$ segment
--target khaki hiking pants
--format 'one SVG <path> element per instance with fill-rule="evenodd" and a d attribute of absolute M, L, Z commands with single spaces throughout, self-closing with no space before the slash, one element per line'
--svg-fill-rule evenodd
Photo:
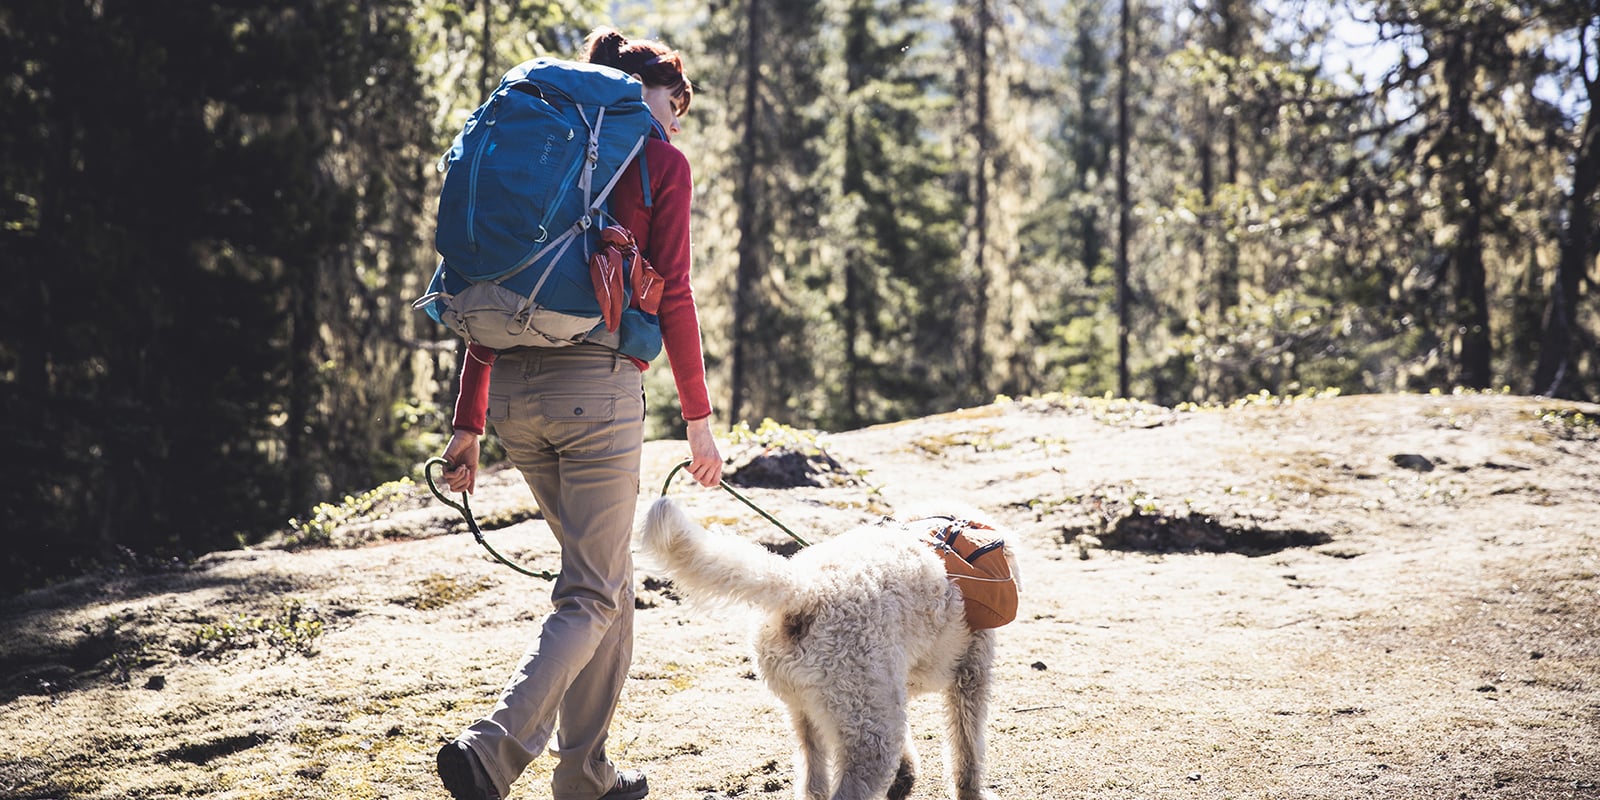
<path fill-rule="evenodd" d="M 608 730 L 632 657 L 634 602 L 630 543 L 639 483 L 644 407 L 641 371 L 628 358 L 594 344 L 561 348 L 516 350 L 499 355 L 491 373 L 488 418 L 512 461 L 521 471 L 562 550 L 561 572 L 552 592 L 554 609 L 512 675 L 492 712 L 458 737 L 479 757 L 501 797 L 557 732 L 559 760 L 553 775 L 554 800 L 594 800 L 613 788 L 618 774 L 604 752 Z"/>

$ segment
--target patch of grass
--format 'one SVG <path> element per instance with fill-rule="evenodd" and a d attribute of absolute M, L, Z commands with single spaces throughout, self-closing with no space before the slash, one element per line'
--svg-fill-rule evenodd
<path fill-rule="evenodd" d="M 1303 496 L 1321 498 L 1336 494 L 1347 494 L 1349 493 L 1338 489 L 1328 482 L 1306 475 L 1295 473 L 1282 473 L 1270 479 L 1270 483 L 1275 489 L 1280 487 L 1286 491 L 1288 495 Z"/>
<path fill-rule="evenodd" d="M 670 661 L 664 668 L 672 675 L 667 681 L 674 691 L 683 691 L 695 685 L 696 679 L 693 671 L 687 669 L 681 665 Z"/>
<path fill-rule="evenodd" d="M 1295 393 L 1286 395 L 1276 395 L 1265 389 L 1244 396 L 1219 407 L 1235 409 L 1250 407 L 1276 407 L 1293 405 L 1300 402 L 1337 397 L 1342 393 L 1338 388 L 1319 389 L 1315 388 L 1307 388 Z"/>
<path fill-rule="evenodd" d="M 98 621 L 81 623 L 77 628 L 82 637 L 74 644 L 68 659 L 69 665 L 82 670 L 87 670 L 104 663 L 118 683 L 129 682 L 133 669 L 154 663 L 157 659 L 151 655 L 150 643 L 145 637 L 125 631 L 127 619 L 114 614 Z"/>
<path fill-rule="evenodd" d="M 993 417 L 1001 415 L 1004 411 L 1003 407 L 1011 402 L 1010 398 L 999 394 L 992 405 L 960 409 L 936 416 L 940 418 L 957 419 L 976 419 Z"/>
<path fill-rule="evenodd" d="M 821 455 L 824 451 L 821 442 L 822 434 L 817 430 L 800 429 L 766 418 L 754 430 L 743 420 L 727 432 L 726 437 L 733 445 L 749 445 L 767 449 L 775 448 L 796 451 L 808 456 Z"/>
<path fill-rule="evenodd" d="M 478 514 L 477 519 L 479 525 L 482 530 L 496 530 L 508 527 L 523 522 L 542 518 L 542 512 L 536 507 L 514 505 L 496 509 L 490 512 Z"/>
<path fill-rule="evenodd" d="M 666 662 L 657 669 L 635 666 L 630 672 L 629 681 L 659 681 L 665 686 L 660 690 L 662 694 L 673 694 L 693 687 L 697 682 L 695 671 L 678 662 Z"/>
<path fill-rule="evenodd" d="M 434 574 L 417 582 L 415 593 L 396 602 L 414 609 L 426 611 L 436 610 L 471 597 L 496 585 L 495 581 L 484 576 L 472 581 L 464 581 L 454 576 Z"/>
<path fill-rule="evenodd" d="M 1543 428 L 1558 438 L 1569 441 L 1600 441 L 1600 418 L 1590 416 L 1571 408 L 1539 409 L 1538 418 Z"/>
<path fill-rule="evenodd" d="M 1088 411 L 1096 420 L 1110 424 L 1128 424 L 1138 427 L 1154 427 L 1169 421 L 1171 414 L 1234 409 L 1250 407 L 1275 407 L 1290 406 L 1302 402 L 1339 397 L 1342 391 L 1337 388 L 1305 388 L 1291 394 L 1277 394 L 1265 389 L 1225 402 L 1181 402 L 1169 408 L 1126 398 L 1116 398 L 1109 392 L 1099 397 L 1075 397 L 1055 393 L 1031 398 L 1029 402 L 1042 403 L 1069 410 Z"/>
<path fill-rule="evenodd" d="M 340 527 L 355 522 L 379 518 L 385 514 L 393 501 L 410 494 L 415 484 L 408 476 L 397 480 L 387 482 L 358 496 L 346 495 L 340 503 L 321 503 L 313 508 L 311 517 L 307 520 L 293 519 L 288 520 L 290 531 L 284 543 L 289 550 L 332 544 L 333 535 Z"/>
<path fill-rule="evenodd" d="M 1174 409 L 1130 399 L 1113 397 L 1110 393 L 1099 397 L 1087 397 L 1057 393 L 1049 393 L 1020 401 L 1026 409 L 1038 411 L 1064 411 L 1087 414 L 1096 421 L 1109 425 L 1145 428 L 1159 427 L 1172 421 L 1174 412 L 1194 410 L 1194 408 Z"/>
<path fill-rule="evenodd" d="M 212 658 L 236 651 L 265 647 L 275 649 L 281 659 L 292 652 L 308 657 L 316 654 L 318 640 L 324 632 L 324 623 L 318 610 L 297 599 L 284 600 L 277 614 L 269 617 L 253 616 L 242 613 L 221 622 L 203 625 L 196 629 L 183 649 L 184 654 Z"/>
<path fill-rule="evenodd" d="M 1433 426 L 1438 429 L 1459 430 L 1468 430 L 1475 421 L 1475 417 L 1451 406 L 1438 409 L 1424 411 L 1422 415 L 1424 419 L 1430 420 Z"/>
<path fill-rule="evenodd" d="M 997 431 L 991 427 L 969 432 L 964 432 L 925 436 L 911 441 L 912 446 L 933 456 L 943 456 L 950 449 L 971 447 L 974 453 L 990 452 L 999 449 L 994 443 L 993 436 Z"/>

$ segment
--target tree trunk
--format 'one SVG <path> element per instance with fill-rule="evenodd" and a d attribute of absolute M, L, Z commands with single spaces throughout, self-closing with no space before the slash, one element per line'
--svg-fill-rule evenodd
<path fill-rule="evenodd" d="M 989 91 L 990 72 L 992 68 L 988 44 L 992 22 L 992 12 L 989 0 L 978 0 L 973 9 L 973 28 L 970 55 L 974 83 L 974 119 L 970 131 L 976 150 L 974 161 L 972 196 L 974 245 L 972 249 L 974 282 L 973 295 L 973 326 L 970 352 L 971 386 L 981 396 L 986 396 L 989 383 L 988 351 L 986 340 L 988 333 L 989 301 L 991 282 L 987 257 L 989 246 L 989 166 L 992 155 L 991 102 Z"/>
<path fill-rule="evenodd" d="M 1224 225 L 1219 240 L 1222 251 L 1216 275 L 1217 307 L 1224 318 L 1227 310 L 1237 305 L 1239 300 L 1239 249 L 1227 234 L 1228 226 Z M 1225 105 L 1236 98 L 1234 65 L 1242 50 L 1240 12 L 1236 0 L 1221 3 L 1223 51 L 1229 60 L 1224 75 Z M 1225 113 L 1223 120 L 1224 158 L 1222 184 L 1230 186 L 1238 182 L 1239 156 L 1238 115 Z M 1212 208 L 1212 219 L 1215 223 L 1218 218 Z"/>
<path fill-rule="evenodd" d="M 1118 59 L 1119 81 L 1117 95 L 1117 162 L 1116 171 L 1118 218 L 1118 237 L 1115 269 L 1118 323 L 1118 347 L 1117 364 L 1119 397 L 1128 397 L 1130 392 L 1129 359 L 1130 312 L 1128 248 L 1132 225 L 1128 173 L 1131 126 L 1129 118 L 1128 93 L 1131 70 L 1130 50 L 1132 41 L 1132 0 L 1122 0 L 1120 17 L 1120 49 Z"/>
<path fill-rule="evenodd" d="M 860 247 L 847 243 L 842 252 L 844 288 L 842 330 L 843 334 L 845 422 L 848 427 L 858 427 L 863 416 L 860 404 L 862 376 L 862 357 L 859 340 L 866 306 L 861 276 L 869 267 L 865 264 Z M 861 87 L 860 61 L 865 58 L 866 18 L 852 7 L 846 34 L 847 107 L 845 111 L 845 142 L 857 142 L 856 113 L 857 94 Z M 862 197 L 866 190 L 862 161 L 854 149 L 846 151 L 840 191 L 842 197 L 849 199 Z M 859 220 L 852 220 L 850 229 L 853 234 L 858 232 Z M 846 235 L 846 242 L 853 241 L 854 235 Z"/>
<path fill-rule="evenodd" d="M 760 33 L 761 29 L 761 0 L 749 0 L 746 28 L 746 53 L 742 68 L 744 73 L 743 136 L 739 151 L 740 199 L 738 214 L 739 238 L 733 302 L 733 333 L 730 360 L 731 395 L 728 422 L 734 424 L 741 420 L 747 391 L 748 340 L 753 334 L 752 322 L 756 300 L 755 284 L 758 276 L 756 229 L 759 195 L 757 181 L 759 126 L 758 122 L 761 61 Z"/>
<path fill-rule="evenodd" d="M 1568 199 L 1567 219 L 1561 240 L 1557 272 L 1542 319 L 1539 358 L 1535 373 L 1533 391 L 1547 396 L 1576 398 L 1574 388 L 1573 359 L 1578 332 L 1577 304 L 1588 267 L 1595 260 L 1593 198 L 1600 185 L 1600 124 L 1596 123 L 1593 103 L 1600 99 L 1600 81 L 1589 79 L 1586 74 L 1584 81 L 1591 106 L 1585 117 L 1583 132 L 1574 155 L 1573 189 Z M 1587 54 L 1578 63 L 1588 63 Z"/>
<path fill-rule="evenodd" d="M 493 0 L 477 0 L 482 6 L 482 18 L 480 34 L 480 46 L 481 54 L 479 76 L 479 99 L 487 98 L 499 82 L 494 79 L 493 65 L 494 53 L 492 34 L 492 22 Z"/>
<path fill-rule="evenodd" d="M 1468 53 L 1471 42 L 1469 33 L 1451 33 L 1447 45 L 1444 74 L 1449 82 L 1447 108 L 1449 130 L 1444 134 L 1457 140 L 1443 149 L 1455 153 L 1443 175 L 1457 194 L 1457 202 L 1451 205 L 1461 210 L 1451 214 L 1458 233 L 1450 254 L 1454 269 L 1453 296 L 1455 311 L 1455 351 L 1458 386 L 1485 390 L 1491 383 L 1491 351 L 1485 266 L 1483 260 L 1483 188 L 1482 171 L 1489 161 L 1484 152 L 1484 134 L 1471 109 L 1471 90 L 1477 71 L 1469 62 Z"/>
<path fill-rule="evenodd" d="M 1096 267 L 1101 263 L 1102 249 L 1096 207 L 1084 207 L 1076 211 L 1079 243 L 1086 288 L 1094 286 Z M 1098 183 L 1092 187 L 1090 177 L 1104 163 L 1097 157 L 1103 152 L 1104 138 L 1092 138 L 1083 129 L 1077 133 L 1073 157 L 1076 177 L 1075 190 L 1081 196 L 1087 196 L 1093 189 L 1103 185 L 1103 177 L 1097 176 Z M 1089 77 L 1089 60 L 1083 57 L 1078 73 L 1081 82 L 1078 91 L 1078 117 L 1081 128 L 1088 129 L 1088 121 L 1096 117 L 1094 102 L 1099 95 L 1100 85 L 1094 84 Z M 1077 37 L 1079 53 L 1087 52 L 1091 45 L 1091 37 L 1095 35 L 1094 16 L 1087 4 L 1079 13 Z M 1103 129 L 1096 126 L 1095 133 L 1100 133 Z"/>

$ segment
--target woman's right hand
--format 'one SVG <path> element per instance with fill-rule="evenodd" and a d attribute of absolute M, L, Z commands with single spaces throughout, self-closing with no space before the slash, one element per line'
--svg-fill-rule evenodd
<path fill-rule="evenodd" d="M 692 460 L 688 468 L 689 473 L 700 483 L 708 489 L 720 485 L 724 462 L 711 431 L 709 417 L 687 422 L 688 441 L 691 451 Z"/>
<path fill-rule="evenodd" d="M 473 493 L 480 452 L 479 443 L 479 435 L 468 431 L 456 430 L 442 455 L 448 465 L 443 477 L 451 491 Z"/>

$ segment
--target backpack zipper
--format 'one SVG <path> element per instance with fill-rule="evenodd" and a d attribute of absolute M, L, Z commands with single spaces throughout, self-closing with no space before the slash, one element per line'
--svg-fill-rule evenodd
<path fill-rule="evenodd" d="M 581 169 L 587 168 L 588 164 L 587 160 L 579 160 L 569 167 L 560 184 L 561 189 L 551 204 L 547 207 L 545 215 L 540 224 L 540 231 L 546 231 L 553 221 L 556 214 L 562 207 L 567 193 L 574 185 L 574 180 Z M 571 141 L 576 135 L 576 129 L 569 128 L 566 141 Z M 581 106 L 573 105 L 579 109 L 580 117 L 582 116 Z"/>
<path fill-rule="evenodd" d="M 484 124 L 489 128 L 480 140 L 473 156 L 469 173 L 469 182 L 466 221 L 467 244 L 472 251 L 477 252 L 477 243 L 474 225 L 479 171 L 482 158 L 492 134 L 500 98 L 497 96 L 484 116 Z"/>

